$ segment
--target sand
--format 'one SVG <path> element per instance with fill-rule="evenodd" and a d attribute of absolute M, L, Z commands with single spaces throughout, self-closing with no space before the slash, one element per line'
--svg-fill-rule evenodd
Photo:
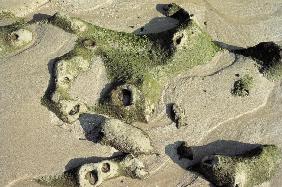
<path fill-rule="evenodd" d="M 252 60 L 244 58 L 239 59 L 225 50 L 219 54 L 208 64 L 194 68 L 168 82 L 153 118 L 148 124 L 139 123 L 133 124 L 148 132 L 160 156 L 151 156 L 144 160 L 151 172 L 150 178 L 143 180 L 134 180 L 127 178 L 118 178 L 106 182 L 101 186 L 210 186 L 209 182 L 184 169 L 194 162 L 184 160 L 178 161 L 175 149 L 179 141 L 186 141 L 192 146 L 200 146 L 207 154 L 216 148 L 221 151 L 231 154 L 228 148 L 236 141 L 253 144 L 275 144 L 282 148 L 281 130 L 282 126 L 282 82 L 273 83 L 267 80 L 258 72 Z M 79 122 L 70 126 L 61 122 L 54 114 L 41 104 L 41 99 L 48 86 L 50 78 L 49 70 L 54 58 L 64 54 L 72 49 L 76 38 L 72 35 L 52 26 L 43 24 L 36 24 L 31 27 L 36 36 L 33 42 L 24 49 L 0 60 L 0 127 L 0 186 L 40 186 L 30 179 L 38 176 L 55 174 L 89 161 L 98 161 L 105 157 L 110 156 L 117 151 L 110 147 L 84 140 L 84 132 Z M 199 25 L 211 35 L 214 41 L 229 49 L 234 48 L 251 46 L 263 41 L 282 41 L 282 3 L 278 0 L 255 1 L 235 0 L 220 1 L 212 0 L 176 0 L 176 2 L 193 14 Z M 30 19 L 34 18 L 38 19 L 50 15 L 59 10 L 84 19 L 103 27 L 126 32 L 139 32 L 140 27 L 144 26 L 145 32 L 156 32 L 160 30 L 165 30 L 176 25 L 175 21 L 163 17 L 161 13 L 157 11 L 160 1 L 152 0 L 137 0 L 131 1 L 117 0 L 91 1 L 87 0 L 73 1 L 68 0 L 36 1 L 16 1 L 0 0 L 0 10 L 11 11 L 17 15 Z M 105 72 L 101 64 L 93 64 L 91 70 L 78 78 L 73 87 L 72 94 L 79 97 L 88 102 L 96 103 L 101 91 L 108 82 Z M 229 93 L 237 73 L 241 75 L 248 73 L 253 73 L 256 83 L 249 98 L 235 98 Z M 188 126 L 178 130 L 167 114 L 166 105 L 172 102 L 180 103 L 188 114 L 187 120 Z M 282 168 L 270 182 L 261 186 L 278 187 L 282 185 Z M 236 151 L 244 151 L 250 147 L 239 144 Z M 170 2 L 165 0 L 160 3 Z M 1 24 L 6 22 L 2 19 Z M 234 65 L 234 61 L 239 62 Z"/>

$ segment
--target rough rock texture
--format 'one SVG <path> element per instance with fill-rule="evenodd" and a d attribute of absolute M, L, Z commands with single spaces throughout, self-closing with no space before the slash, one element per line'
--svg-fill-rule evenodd
<path fill-rule="evenodd" d="M 209 180 L 213 183 L 218 186 L 246 187 L 253 187 L 251 186 L 262 184 L 262 183 L 271 179 L 275 173 L 279 165 L 281 159 L 281 155 L 280 151 L 276 146 L 272 145 L 262 145 L 252 150 L 240 155 L 234 156 L 214 155 L 206 157 L 201 161 L 199 171 Z"/>
<path fill-rule="evenodd" d="M 171 111 L 172 109 L 171 114 L 172 119 L 176 124 L 177 128 L 181 128 L 182 126 L 186 126 L 187 124 L 187 123 L 185 119 L 185 111 L 178 105 L 174 103 L 172 106 Z"/>
<path fill-rule="evenodd" d="M 252 77 L 249 75 L 244 75 L 243 77 L 238 80 L 234 82 L 234 86 L 232 90 L 232 94 L 234 94 L 236 96 L 242 96 L 240 97 L 248 96 L 250 93 L 250 91 L 253 85 L 253 77 Z"/>
<path fill-rule="evenodd" d="M 134 155 L 144 154 L 148 154 L 153 153 L 153 147 L 152 147 L 150 138 L 140 129 L 137 128 L 133 126 L 122 122 L 122 121 L 115 119 L 107 119 L 102 127 L 102 142 L 113 147 L 122 152 L 127 153 L 131 153 Z"/>
<path fill-rule="evenodd" d="M 26 29 L 20 29 L 16 31 L 15 31 L 10 34 L 11 43 L 16 47 L 20 47 L 26 44 L 31 42 L 33 38 L 32 32 Z"/>
<path fill-rule="evenodd" d="M 63 28 L 68 31 L 71 32 L 75 33 L 79 33 L 83 32 L 87 30 L 87 26 L 84 22 L 79 20 L 80 19 L 72 18 L 66 14 L 62 13 L 56 13 L 50 20 L 52 23 L 53 24 Z"/>
<path fill-rule="evenodd" d="M 33 35 L 32 31 L 30 31 L 26 24 L 23 20 L 19 21 L 11 24 L 12 25 L 0 26 L 0 57 L 2 56 L 4 57 L 18 50 L 22 49 L 32 42 L 33 40 Z"/>
<path fill-rule="evenodd" d="M 133 178 L 141 179 L 147 176 L 148 174 L 144 165 L 139 159 L 131 155 L 126 155 L 123 159 L 119 160 L 119 159 L 108 160 L 97 163 L 93 163 L 82 165 L 79 169 L 78 174 L 79 186 L 84 187 L 92 187 L 99 186 L 102 182 L 110 179 L 113 178 L 121 176 L 125 176 Z"/>
<path fill-rule="evenodd" d="M 69 93 L 70 89 L 72 83 L 80 73 L 85 71 L 89 69 L 91 60 L 85 58 L 81 56 L 76 56 L 70 57 L 66 56 L 61 58 L 63 59 L 57 61 L 54 68 L 54 73 L 55 75 L 53 85 L 47 92 L 44 99 L 44 103 L 63 121 L 68 123 L 72 123 L 78 119 L 80 114 L 86 112 L 87 108 L 85 104 L 81 102 L 77 99 L 71 98 Z"/>

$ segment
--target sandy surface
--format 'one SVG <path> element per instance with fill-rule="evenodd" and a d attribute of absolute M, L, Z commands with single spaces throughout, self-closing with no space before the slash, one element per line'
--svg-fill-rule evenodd
<path fill-rule="evenodd" d="M 282 148 L 281 130 L 282 126 L 282 84 L 269 82 L 258 73 L 251 60 L 242 58 L 236 59 L 234 55 L 224 51 L 213 59 L 211 63 L 193 69 L 169 82 L 153 119 L 149 124 L 134 124 L 148 132 L 161 156 L 151 156 L 145 160 L 151 171 L 150 178 L 141 181 L 124 178 L 118 178 L 107 182 L 102 186 L 209 186 L 209 183 L 184 169 L 193 162 L 185 160 L 179 161 L 174 150 L 179 141 L 186 141 L 192 146 L 198 146 L 198 159 L 215 150 L 229 154 L 234 154 L 249 149 L 252 144 L 264 143 L 275 144 Z M 39 186 L 29 179 L 37 176 L 56 174 L 86 161 L 96 161 L 113 154 L 115 149 L 85 140 L 79 140 L 84 136 L 82 127 L 80 123 L 68 126 L 59 121 L 47 108 L 41 105 L 40 100 L 48 86 L 50 77 L 49 70 L 53 59 L 71 50 L 74 44 L 75 37 L 53 26 L 36 24 L 30 27 L 36 35 L 34 42 L 25 49 L 0 60 L 0 118 L 0 186 Z M 230 48 L 251 46 L 262 41 L 282 41 L 282 2 L 278 0 L 255 1 L 237 0 L 218 1 L 214 0 L 176 0 L 175 2 L 181 5 L 192 13 L 202 28 L 209 32 L 214 40 L 219 42 L 222 46 Z M 142 0 L 108 0 L 98 1 L 82 0 L 23 1 L 5 0 L 0 0 L 0 10 L 9 10 L 28 19 L 34 18 L 38 19 L 52 14 L 58 10 L 77 16 L 103 27 L 126 32 L 137 32 L 140 27 L 145 26 L 145 32 L 154 32 L 175 26 L 175 21 L 162 17 L 161 13 L 157 11 L 158 5 L 170 1 Z M 103 65 L 93 63 L 91 70 L 78 78 L 73 87 L 72 94 L 81 98 L 86 101 L 95 103 L 107 81 Z M 235 98 L 230 95 L 230 89 L 236 77 L 237 72 L 241 75 L 248 73 L 254 75 L 256 84 L 249 98 Z M 172 102 L 181 103 L 188 113 L 187 126 L 180 130 L 176 128 L 174 123 L 167 117 L 166 105 Z M 271 181 L 262 186 L 278 187 L 282 185 L 282 168 Z M 239 144 L 232 141 L 239 141 L 247 144 Z M 235 151 L 229 147 L 236 147 Z"/>

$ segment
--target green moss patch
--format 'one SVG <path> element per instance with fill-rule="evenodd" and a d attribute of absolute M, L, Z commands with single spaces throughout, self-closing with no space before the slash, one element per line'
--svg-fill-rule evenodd
<path fill-rule="evenodd" d="M 203 159 L 200 165 L 199 171 L 209 180 L 214 184 L 218 186 L 229 186 L 250 187 L 261 184 L 264 182 L 269 181 L 275 173 L 279 165 L 281 158 L 281 152 L 276 146 L 272 145 L 264 145 L 256 148 L 243 154 L 235 156 L 231 156 L 217 155 L 209 156 Z"/>
<path fill-rule="evenodd" d="M 174 11 L 173 6 L 168 9 L 171 10 L 170 16 L 177 14 L 181 11 L 187 13 L 186 19 L 181 21 L 178 27 L 167 32 L 167 37 L 161 41 L 164 33 L 160 33 L 154 37 L 148 35 L 139 36 L 132 33 L 119 32 L 99 27 L 79 19 L 66 16 L 66 15 L 56 13 L 50 20 L 51 23 L 63 29 L 68 32 L 76 34 L 78 38 L 77 44 L 74 50 L 61 58 L 67 59 L 76 56 L 81 56 L 88 60 L 94 56 L 98 56 L 102 58 L 109 78 L 114 85 L 131 85 L 136 88 L 142 97 L 142 101 L 136 103 L 134 107 L 126 107 L 119 105 L 113 104 L 114 97 L 112 97 L 115 93 L 116 87 L 107 94 L 109 98 L 103 98 L 98 106 L 88 106 L 89 109 L 103 113 L 109 114 L 113 117 L 117 117 L 126 121 L 145 121 L 153 111 L 159 99 L 166 82 L 175 76 L 188 70 L 195 66 L 209 62 L 212 58 L 220 49 L 214 44 L 209 36 L 199 28 L 195 22 L 189 19 L 189 14 L 178 6 Z"/>

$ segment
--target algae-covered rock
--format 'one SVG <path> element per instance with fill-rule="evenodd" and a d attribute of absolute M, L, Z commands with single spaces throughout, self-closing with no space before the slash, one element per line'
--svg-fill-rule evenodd
<path fill-rule="evenodd" d="M 235 82 L 233 86 L 232 93 L 233 95 L 238 96 L 244 97 L 249 95 L 250 93 L 250 91 L 253 85 L 254 80 L 252 79 L 254 78 L 249 75 L 246 75 L 244 76 L 238 80 L 236 81 Z"/>
<path fill-rule="evenodd" d="M 106 122 L 102 125 L 102 142 L 113 147 L 122 152 L 126 153 L 130 153 L 134 155 L 145 154 L 151 154 L 153 151 L 153 147 L 152 147 L 150 138 L 145 134 L 145 132 L 129 124 L 127 124 L 117 119 L 108 119 L 104 121 Z"/>
<path fill-rule="evenodd" d="M 94 163 L 86 164 L 82 165 L 78 170 L 77 175 L 78 183 L 80 187 L 92 187 L 99 186 L 103 182 L 107 180 L 121 176 L 130 177 L 136 179 L 142 179 L 148 175 L 148 172 L 142 161 L 132 155 L 128 155 L 121 159 L 117 159 L 105 160 L 98 163 Z"/>
<path fill-rule="evenodd" d="M 50 20 L 51 23 L 69 32 L 76 34 L 78 38 L 75 48 L 70 54 L 74 54 L 79 53 L 80 56 L 87 56 L 88 59 L 96 55 L 101 57 L 106 68 L 107 74 L 113 85 L 120 85 L 113 88 L 108 99 L 102 98 L 98 106 L 89 106 L 90 109 L 101 114 L 105 114 L 122 120 L 129 123 L 135 121 L 147 122 L 154 112 L 161 95 L 162 91 L 169 80 L 195 66 L 208 63 L 220 49 L 212 41 L 208 34 L 201 30 L 195 21 L 190 19 L 189 13 L 174 3 L 168 6 L 166 15 L 179 20 L 179 24 L 174 28 L 164 32 L 160 33 L 144 35 L 137 35 L 133 33 L 118 32 L 100 27 L 79 19 L 67 16 L 60 13 L 55 14 Z M 62 75 L 60 81 L 64 84 L 63 90 L 68 89 L 73 78 L 66 71 L 62 70 Z"/>
<path fill-rule="evenodd" d="M 268 78 L 273 79 L 277 79 L 281 78 L 282 74 L 282 60 L 281 55 L 282 57 L 282 52 L 281 43 L 267 42 L 262 42 L 258 44 L 258 45 L 244 49 L 236 50 L 233 52 L 249 57 L 251 57 L 258 61 L 258 64 L 261 65 L 260 69 Z"/>
<path fill-rule="evenodd" d="M 44 101 L 47 106 L 63 121 L 67 123 L 73 123 L 78 119 L 80 114 L 86 112 L 87 108 L 86 104 L 80 101 L 76 98 L 71 98 L 69 93 L 70 89 L 72 83 L 79 74 L 89 69 L 90 67 L 90 60 L 82 56 L 67 56 L 57 61 L 53 71 L 54 71 L 54 90 L 51 90 L 52 92 L 45 95 Z"/>
<path fill-rule="evenodd" d="M 66 14 L 58 12 L 52 16 L 50 20 L 52 24 L 53 24 L 61 28 L 70 32 L 76 33 L 85 32 L 87 29 L 87 25 L 82 21 L 78 19 L 74 18 L 72 18 Z"/>
<path fill-rule="evenodd" d="M 281 155 L 280 151 L 276 146 L 272 145 L 262 145 L 252 150 L 240 155 L 234 156 L 214 155 L 205 157 L 201 162 L 199 168 L 199 172 L 201 173 L 209 180 L 214 184 L 218 186 L 246 187 L 253 187 L 251 186 L 262 184 L 262 183 L 271 179 L 279 165 L 281 159 Z"/>
<path fill-rule="evenodd" d="M 33 36 L 32 32 L 26 29 L 19 29 L 19 30 L 12 32 L 9 36 L 10 41 L 13 46 L 18 47 L 22 46 L 32 41 L 33 37 Z"/>
<path fill-rule="evenodd" d="M 4 26 L 0 26 L 0 56 L 4 56 L 8 54 L 16 51 L 25 47 L 33 41 L 33 32 L 26 28 L 27 24 L 23 21 L 18 21 L 14 23 L 13 24 Z"/>
<path fill-rule="evenodd" d="M 135 86 L 131 84 L 123 84 L 118 86 L 117 86 L 110 91 L 109 94 L 108 98 L 104 99 L 102 102 L 102 104 L 97 107 L 96 106 L 96 111 L 100 113 L 104 113 L 111 116 L 122 120 L 128 123 L 130 123 L 134 121 L 138 121 L 147 122 L 145 117 L 144 114 L 144 96 L 143 96 L 141 91 Z"/>
<path fill-rule="evenodd" d="M 148 171 L 143 162 L 139 159 L 130 154 L 128 155 L 122 156 L 106 160 L 96 163 L 88 163 L 64 172 L 63 174 L 52 176 L 44 176 L 36 178 L 35 181 L 42 185 L 57 187 L 95 187 L 101 185 L 105 181 L 121 176 L 130 177 L 134 179 L 142 179 L 148 176 Z"/>

